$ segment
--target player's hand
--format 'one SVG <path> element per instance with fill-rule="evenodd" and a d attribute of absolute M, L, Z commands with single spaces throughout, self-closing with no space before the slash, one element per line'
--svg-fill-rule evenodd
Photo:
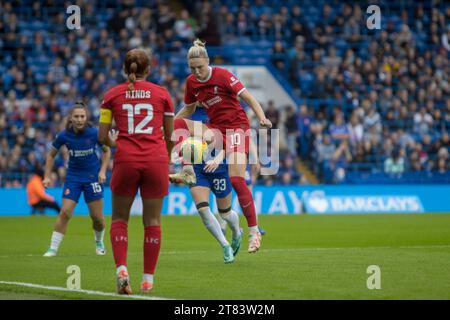
<path fill-rule="evenodd" d="M 103 172 L 99 172 L 98 177 L 98 182 L 101 184 L 105 183 L 106 179 L 106 174 Z"/>
<path fill-rule="evenodd" d="M 215 171 L 219 166 L 219 162 L 216 161 L 216 159 L 211 159 L 213 160 L 210 160 L 205 163 L 204 170 L 207 173 L 211 173 Z"/>
<path fill-rule="evenodd" d="M 272 124 L 270 120 L 266 118 L 261 120 L 260 121 L 260 126 L 264 128 L 268 128 L 268 129 L 272 128 Z"/>
<path fill-rule="evenodd" d="M 112 143 L 112 146 L 110 147 L 115 147 L 117 146 L 116 143 L 117 138 L 118 140 L 119 131 L 117 131 L 113 129 L 111 129 L 109 133 L 109 137 Z"/>
<path fill-rule="evenodd" d="M 43 181 L 44 188 L 48 188 L 49 187 L 51 182 L 50 178 L 45 178 Z"/>

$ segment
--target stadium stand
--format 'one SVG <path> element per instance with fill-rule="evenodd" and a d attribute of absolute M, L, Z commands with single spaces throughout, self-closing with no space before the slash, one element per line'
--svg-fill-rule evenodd
<path fill-rule="evenodd" d="M 186 62 L 186 50 L 195 36 L 205 40 L 213 63 L 246 64 L 262 64 L 268 67 L 297 103 L 293 106 L 267 105 L 268 117 L 279 127 L 285 127 L 287 146 L 281 153 L 281 172 L 275 177 L 260 177 L 260 183 L 267 185 L 276 184 L 309 183 L 305 173 L 297 170 L 296 159 L 304 162 L 322 183 L 450 183 L 450 82 L 450 5 L 444 1 L 369 1 L 380 6 L 382 14 L 382 30 L 369 30 L 366 25 L 368 2 L 308 0 L 302 1 L 227 0 L 223 1 L 85 1 L 81 3 L 82 30 L 67 30 L 66 25 L 65 1 L 45 1 L 17 0 L 0 3 L 0 187 L 23 187 L 33 169 L 43 165 L 45 156 L 56 133 L 63 128 L 65 112 L 76 100 L 83 99 L 89 106 L 93 122 L 97 121 L 102 92 L 123 79 L 121 72 L 121 59 L 124 52 L 135 47 L 149 48 L 152 54 L 152 70 L 149 79 L 168 88 L 178 110 L 182 106 L 184 79 L 189 72 Z M 53 179 L 56 186 L 64 180 L 67 153 L 58 157 Z"/>

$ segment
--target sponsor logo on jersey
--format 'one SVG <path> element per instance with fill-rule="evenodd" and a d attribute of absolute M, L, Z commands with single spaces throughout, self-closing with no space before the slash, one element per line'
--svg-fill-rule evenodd
<path fill-rule="evenodd" d="M 69 149 L 69 152 L 70 156 L 79 157 L 83 157 L 88 156 L 94 154 L 94 148 L 89 148 L 91 149 L 79 150 L 75 150 Z"/>
<path fill-rule="evenodd" d="M 222 100 L 220 96 L 215 96 L 215 97 L 206 101 L 206 107 L 208 108 L 215 104 L 220 103 Z M 204 105 L 205 107 L 205 103 L 201 103 Z"/>

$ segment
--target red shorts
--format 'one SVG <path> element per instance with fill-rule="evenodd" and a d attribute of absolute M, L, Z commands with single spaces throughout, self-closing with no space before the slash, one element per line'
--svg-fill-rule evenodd
<path fill-rule="evenodd" d="M 169 182 L 169 167 L 168 163 L 164 163 L 158 162 L 154 163 L 150 162 L 120 162 L 114 164 L 111 181 L 111 189 L 112 193 L 119 196 L 132 197 L 136 195 L 138 188 L 140 189 L 140 194 L 142 198 L 151 199 L 162 198 L 168 194 Z"/>
<path fill-rule="evenodd" d="M 227 128 L 225 129 L 219 126 L 212 124 L 205 124 L 208 128 L 213 129 L 219 130 L 222 135 L 223 147 L 227 155 L 233 152 L 240 152 L 244 153 L 249 154 L 250 132 L 249 127 L 241 128 Z"/>

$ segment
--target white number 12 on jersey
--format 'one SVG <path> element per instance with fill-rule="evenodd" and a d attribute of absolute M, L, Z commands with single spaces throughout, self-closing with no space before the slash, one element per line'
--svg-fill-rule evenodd
<path fill-rule="evenodd" d="M 153 130 L 153 127 L 149 127 L 145 129 L 143 129 L 153 118 L 153 107 L 151 104 L 139 103 L 134 106 L 131 104 L 123 104 L 121 109 L 127 110 L 128 124 L 128 133 L 131 134 L 135 133 L 144 134 L 152 134 Z M 147 110 L 147 116 L 140 122 L 134 127 L 134 115 L 138 115 L 141 114 L 141 110 Z"/>

